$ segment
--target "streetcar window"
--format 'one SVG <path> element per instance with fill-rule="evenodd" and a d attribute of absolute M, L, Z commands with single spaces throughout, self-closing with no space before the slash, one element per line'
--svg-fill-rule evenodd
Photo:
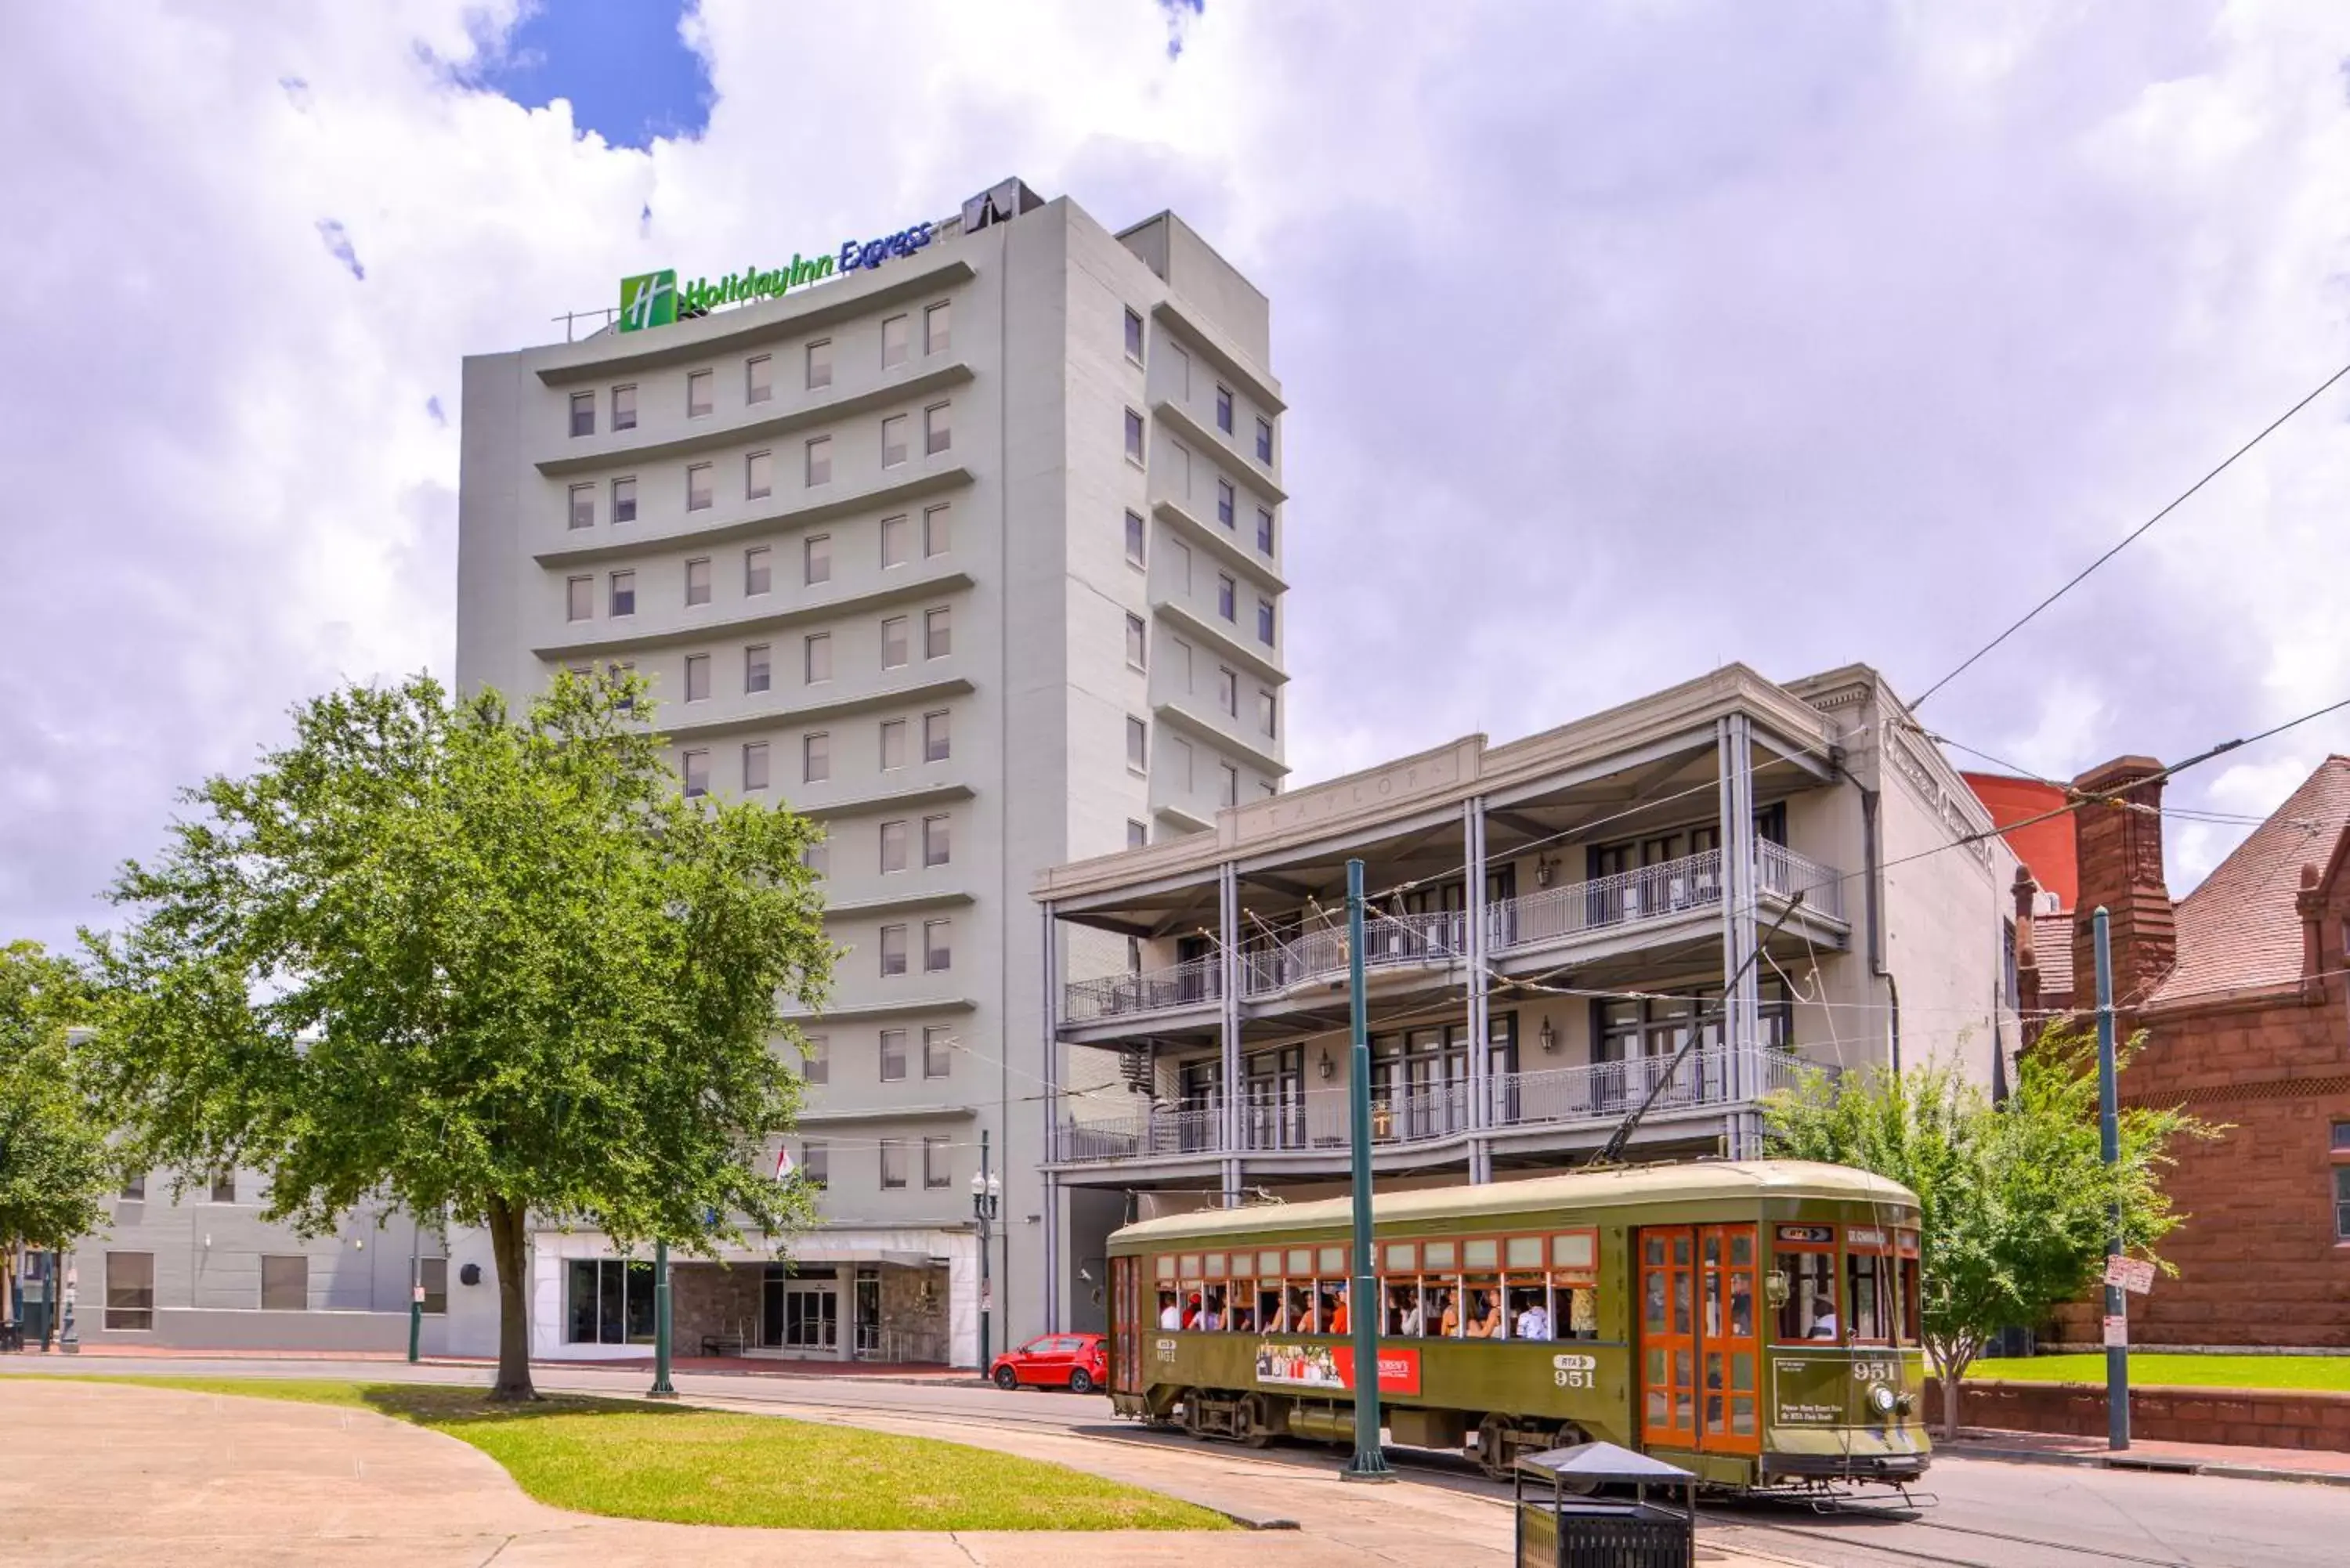
<path fill-rule="evenodd" d="M 1257 1272 L 1259 1277 L 1270 1280 L 1277 1280 L 1283 1272 L 1282 1264 L 1283 1254 L 1278 1251 L 1265 1251 L 1259 1253 Z"/>
<path fill-rule="evenodd" d="M 1253 1293 L 1243 1284 L 1234 1284 L 1229 1297 L 1230 1305 L 1223 1325 L 1229 1332 L 1252 1333 L 1256 1331 L 1256 1314 L 1251 1303 L 1253 1298 Z"/>
<path fill-rule="evenodd" d="M 1181 1257 L 1180 1274 L 1181 1279 L 1188 1281 L 1198 1280 L 1201 1275 L 1201 1256 L 1197 1254 L 1188 1254 Z"/>
<path fill-rule="evenodd" d="M 1781 1341 L 1839 1340 L 1842 1336 L 1836 1312 L 1835 1262 L 1833 1251 L 1783 1251 L 1780 1262 L 1789 1289 L 1779 1312 L 1778 1336 Z"/>
<path fill-rule="evenodd" d="M 1286 1296 L 1286 1326 L 1289 1332 L 1309 1334 L 1318 1332 L 1311 1281 L 1289 1285 Z"/>
<path fill-rule="evenodd" d="M 1554 1337 L 1549 1312 L 1547 1285 L 1542 1275 L 1536 1274 L 1533 1284 L 1522 1282 L 1512 1284 L 1506 1292 L 1509 1337 L 1534 1341 L 1547 1340 Z"/>
<path fill-rule="evenodd" d="M 1160 1283 L 1171 1286 L 1177 1276 L 1176 1261 L 1173 1256 L 1160 1256 L 1155 1259 L 1155 1277 Z"/>
<path fill-rule="evenodd" d="M 1335 1278 L 1342 1278 L 1347 1273 L 1347 1249 L 1340 1246 L 1321 1247 L 1318 1259 L 1319 1273 Z"/>
<path fill-rule="evenodd" d="M 1463 1337 L 1494 1338 L 1505 1337 L 1505 1325 L 1499 1280 L 1488 1276 L 1463 1278 L 1464 1310 L 1461 1315 Z"/>
<path fill-rule="evenodd" d="M 1226 1313 L 1226 1293 L 1222 1286 L 1214 1286 L 1208 1289 L 1201 1316 L 1194 1326 L 1202 1331 L 1222 1331 L 1228 1326 Z"/>
<path fill-rule="evenodd" d="M 1177 1293 L 1171 1289 L 1162 1289 L 1158 1293 L 1159 1304 L 1159 1325 L 1162 1330 L 1173 1330 L 1181 1328 L 1181 1312 Z"/>
<path fill-rule="evenodd" d="M 1500 1241 L 1495 1239 L 1471 1239 L 1463 1243 L 1463 1266 L 1467 1268 L 1491 1270 L 1498 1267 L 1500 1261 Z"/>
<path fill-rule="evenodd" d="M 1423 1332 L 1423 1318 L 1420 1306 L 1419 1287 L 1417 1280 L 1389 1281 L 1386 1288 L 1387 1314 L 1383 1331 L 1388 1335 L 1399 1337 L 1419 1337 Z"/>
<path fill-rule="evenodd" d="M 1182 1311 L 1181 1317 L 1181 1327 L 1186 1330 L 1197 1330 L 1202 1327 L 1203 1295 L 1201 1282 L 1195 1278 L 1184 1281 L 1181 1286 Z"/>
<path fill-rule="evenodd" d="M 1513 1237 L 1507 1240 L 1505 1250 L 1505 1264 L 1513 1271 L 1541 1271 L 1544 1267 L 1544 1244 L 1541 1237 Z"/>
<path fill-rule="evenodd" d="M 1287 1273 L 1294 1277 L 1308 1277 L 1314 1272 L 1314 1258 L 1313 1250 L 1309 1248 L 1292 1249 L 1288 1253 Z"/>
<path fill-rule="evenodd" d="M 1422 1283 L 1423 1333 L 1428 1337 L 1461 1337 L 1461 1303 L 1456 1281 L 1447 1278 L 1424 1278 Z"/>
<path fill-rule="evenodd" d="M 1554 1276 L 1551 1310 L 1555 1338 L 1596 1339 L 1599 1336 L 1596 1317 L 1596 1291 L 1588 1287 L 1568 1285 L 1557 1282 L 1557 1276 Z"/>
<path fill-rule="evenodd" d="M 1253 1275 L 1255 1259 L 1252 1252 L 1241 1251 L 1231 1254 L 1230 1270 L 1232 1276 L 1237 1279 L 1245 1279 Z"/>
<path fill-rule="evenodd" d="M 1417 1245 L 1410 1242 L 1391 1242 L 1386 1246 L 1386 1268 L 1388 1272 L 1397 1273 L 1410 1273 L 1418 1269 Z"/>
<path fill-rule="evenodd" d="M 1891 1338 L 1893 1314 L 1890 1295 L 1892 1282 L 1882 1254 L 1856 1250 L 1848 1251 L 1846 1263 L 1848 1337 L 1858 1342 L 1887 1343 Z"/>
<path fill-rule="evenodd" d="M 1219 1252 L 1206 1254 L 1204 1274 L 1209 1279 L 1221 1279 L 1227 1276 L 1227 1254 Z"/>
<path fill-rule="evenodd" d="M 1422 1244 L 1423 1267 L 1430 1271 L 1449 1271 L 1457 1266 L 1458 1259 L 1456 1242 L 1430 1241 Z"/>
<path fill-rule="evenodd" d="M 1283 1296 L 1280 1284 L 1277 1281 L 1260 1283 L 1257 1294 L 1256 1323 L 1260 1333 L 1282 1333 L 1287 1331 L 1287 1324 L 1283 1314 Z"/>
<path fill-rule="evenodd" d="M 1553 1269 L 1569 1272 L 1579 1285 L 1596 1283 L 1596 1231 L 1587 1230 L 1553 1235 L 1551 1239 L 1551 1262 Z"/>
<path fill-rule="evenodd" d="M 1903 1343 L 1913 1345 L 1920 1344 L 1920 1288 L 1918 1242 L 1916 1231 L 1898 1231 L 1899 1254 L 1895 1263 L 1900 1335 Z"/>

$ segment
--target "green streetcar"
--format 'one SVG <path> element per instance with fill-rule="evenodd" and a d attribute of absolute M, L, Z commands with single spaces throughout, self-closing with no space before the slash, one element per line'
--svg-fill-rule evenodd
<path fill-rule="evenodd" d="M 1915 1481 L 1927 1467 L 1916 1198 L 1898 1183 L 1838 1166 L 1759 1160 L 1619 1168 L 1387 1194 L 1374 1201 L 1379 1394 L 1391 1441 L 1428 1449 L 1471 1448 L 1489 1473 L 1504 1476 L 1518 1454 L 1594 1438 L 1617 1442 L 1693 1469 L 1711 1487 L 1743 1490 Z M 1343 1199 L 1188 1213 L 1127 1225 L 1110 1237 L 1109 1390 L 1120 1414 L 1258 1447 L 1277 1437 L 1352 1442 L 1351 1204 Z"/>

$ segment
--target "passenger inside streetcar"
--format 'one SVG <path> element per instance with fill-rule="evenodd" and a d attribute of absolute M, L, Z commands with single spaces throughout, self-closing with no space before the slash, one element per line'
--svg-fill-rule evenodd
<path fill-rule="evenodd" d="M 1461 1326 L 1456 1291 L 1446 1289 L 1438 1292 L 1438 1334 L 1446 1338 L 1460 1337 Z"/>
<path fill-rule="evenodd" d="M 1210 1289 L 1205 1307 L 1196 1325 L 1201 1331 L 1217 1331 L 1224 1326 L 1224 1292 L 1221 1286 Z"/>
<path fill-rule="evenodd" d="M 1183 1326 L 1182 1316 L 1178 1302 L 1178 1295 L 1174 1291 L 1163 1290 L 1159 1293 L 1160 1306 L 1159 1324 L 1161 1330 L 1178 1330 Z"/>
<path fill-rule="evenodd" d="M 1326 1294 L 1323 1301 L 1323 1316 L 1326 1326 L 1324 1332 L 1334 1334 L 1344 1334 L 1349 1333 L 1349 1319 L 1345 1284 L 1341 1283 L 1331 1293 Z"/>
<path fill-rule="evenodd" d="M 1424 1331 L 1418 1287 L 1411 1283 L 1391 1283 L 1388 1288 L 1388 1321 L 1387 1333 L 1402 1337 L 1419 1337 Z"/>
<path fill-rule="evenodd" d="M 1516 1338 L 1529 1340 L 1546 1340 L 1552 1337 L 1549 1314 L 1544 1303 L 1544 1291 L 1539 1287 L 1521 1289 L 1513 1292 L 1513 1335 Z"/>
<path fill-rule="evenodd" d="M 1256 1320 L 1261 1331 L 1270 1333 L 1285 1332 L 1287 1327 L 1286 1316 L 1283 1310 L 1281 1290 L 1277 1283 L 1261 1285 L 1259 1289 Z"/>

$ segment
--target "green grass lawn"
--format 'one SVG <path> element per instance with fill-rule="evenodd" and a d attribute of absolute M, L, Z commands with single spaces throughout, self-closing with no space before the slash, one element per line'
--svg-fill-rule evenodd
<path fill-rule="evenodd" d="M 642 1401 L 555 1395 L 525 1407 L 493 1404 L 477 1388 L 319 1380 L 120 1376 L 89 1380 L 367 1408 L 463 1439 L 499 1460 L 528 1495 L 550 1505 L 594 1514 L 686 1523 L 860 1531 L 983 1531 L 1219 1530 L 1232 1527 L 1229 1519 L 1205 1509 L 1061 1466 L 949 1442 L 770 1417 L 740 1415 Z"/>
<path fill-rule="evenodd" d="M 2192 1355 L 2133 1352 L 2128 1360 L 2132 1385 L 2350 1391 L 2350 1356 Z M 1968 1378 L 2041 1382 L 2076 1382 L 2104 1386 L 2106 1375 L 2105 1355 L 2094 1353 L 1977 1361 L 1968 1369 Z"/>

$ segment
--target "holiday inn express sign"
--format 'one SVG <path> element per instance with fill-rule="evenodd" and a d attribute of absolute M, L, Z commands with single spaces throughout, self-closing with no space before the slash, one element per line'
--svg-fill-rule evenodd
<path fill-rule="evenodd" d="M 926 221 L 876 241 L 843 243 L 837 254 L 820 254 L 809 259 L 795 254 L 788 266 L 729 274 L 715 281 L 702 276 L 681 287 L 675 269 L 666 269 L 621 279 L 618 328 L 624 333 L 673 324 L 681 317 L 698 317 L 715 307 L 780 296 L 795 287 L 839 274 L 877 266 L 890 257 L 909 255 L 932 243 L 934 226 Z"/>

